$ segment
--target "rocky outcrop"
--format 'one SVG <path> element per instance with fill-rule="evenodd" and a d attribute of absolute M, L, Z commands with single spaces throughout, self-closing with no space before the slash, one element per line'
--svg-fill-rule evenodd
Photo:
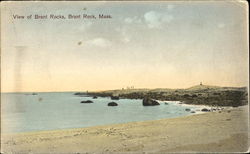
<path fill-rule="evenodd" d="M 89 100 L 85 101 L 81 101 L 81 103 L 93 103 L 93 101 Z"/>
<path fill-rule="evenodd" d="M 108 102 L 108 106 L 118 106 L 118 104 L 114 102 L 110 102 L 109 104 Z"/>
<path fill-rule="evenodd" d="M 142 99 L 146 97 L 156 100 L 165 101 L 179 101 L 179 104 L 189 104 L 200 105 L 215 106 L 213 105 L 220 106 L 240 106 L 248 104 L 248 91 L 246 87 L 216 87 L 206 86 L 202 85 L 202 86 L 198 85 L 198 86 L 190 88 L 184 89 L 155 89 L 151 90 L 147 89 L 139 89 L 127 90 L 123 89 L 119 90 L 113 90 L 98 92 L 79 92 L 74 95 L 82 96 L 80 97 L 89 96 L 108 97 L 112 97 L 114 100 L 119 98 L 136 99 Z"/>
<path fill-rule="evenodd" d="M 205 108 L 204 108 L 200 111 L 205 112 L 209 112 L 211 110 L 209 110 Z"/>
<path fill-rule="evenodd" d="M 78 93 L 74 93 L 74 95 L 85 95 L 87 93 L 80 92 L 76 92 Z"/>
<path fill-rule="evenodd" d="M 111 100 L 119 100 L 119 96 L 111 96 Z"/>
<path fill-rule="evenodd" d="M 187 108 L 186 107 L 185 111 L 191 111 L 191 109 Z"/>
<path fill-rule="evenodd" d="M 142 102 L 143 104 L 143 106 L 151 106 L 160 105 L 158 102 L 152 99 L 148 98 L 144 98 Z"/>

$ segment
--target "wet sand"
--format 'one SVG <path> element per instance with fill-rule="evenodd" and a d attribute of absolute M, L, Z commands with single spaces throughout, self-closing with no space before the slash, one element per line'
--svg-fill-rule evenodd
<path fill-rule="evenodd" d="M 85 128 L 61 130 L 33 132 L 12 134 L 3 134 L 1 143 L 2 147 L 1 152 L 6 153 L 16 152 L 21 153 L 119 153 L 117 152 L 125 153 L 130 152 L 141 153 L 145 152 L 152 153 L 183 152 L 246 152 L 248 149 L 248 106 L 247 106 L 224 110 L 220 113 L 219 111 L 176 118 L 139 122 L 134 122 L 123 124 L 118 124 Z"/>

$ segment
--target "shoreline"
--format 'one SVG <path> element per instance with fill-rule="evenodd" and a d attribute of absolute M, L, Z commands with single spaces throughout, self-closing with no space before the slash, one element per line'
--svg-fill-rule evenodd
<path fill-rule="evenodd" d="M 204 114 L 209 113 L 211 112 L 204 112 L 200 111 L 202 112 L 197 112 L 192 114 L 179 116 L 177 117 L 162 118 L 160 119 L 150 120 L 138 121 L 134 121 L 123 123 L 106 124 L 93 126 L 89 126 L 76 128 L 66 128 L 60 129 L 44 130 L 33 131 L 17 132 L 10 132 L 4 133 L 2 132 L 3 135 L 19 135 L 24 134 L 22 135 L 29 134 L 33 134 L 40 133 L 49 132 L 53 133 L 51 132 L 64 131 L 76 131 L 82 129 L 94 128 L 98 127 L 102 127 L 119 125 L 135 123 L 139 123 L 150 122 L 163 120 L 172 119 L 176 119 L 199 114 Z"/>
<path fill-rule="evenodd" d="M 214 106 L 206 105 L 190 104 L 186 104 L 185 102 L 177 101 L 170 101 L 164 100 L 166 101 L 156 100 L 158 102 L 163 105 L 164 105 L 165 102 L 172 104 L 173 104 L 185 107 L 193 107 L 197 108 L 195 110 L 191 110 L 191 111 L 195 111 L 196 112 L 190 115 L 196 114 L 202 114 L 210 112 L 215 112 L 224 110 L 233 109 L 233 107 L 229 106 L 215 106 L 219 108 L 214 111 L 210 109 L 212 109 L 216 107 Z M 204 108 L 211 110 L 207 112 L 205 111 L 200 111 Z M 239 106 L 235 108 L 241 107 L 242 106 Z M 189 116 L 189 115 L 185 115 L 188 116 Z"/>
<path fill-rule="evenodd" d="M 203 105 L 220 106 L 229 106 L 236 107 L 248 104 L 248 94 L 247 87 L 224 87 L 204 85 L 200 84 L 189 88 L 183 89 L 166 89 L 168 88 L 160 89 L 162 88 L 154 89 L 124 89 L 110 90 L 99 92 L 88 92 L 88 95 L 92 96 L 105 97 L 117 97 L 131 99 L 138 99 L 149 98 L 157 100 L 174 100 L 183 101 L 187 104 Z M 81 93 L 79 92 L 74 95 L 81 95 Z"/>
<path fill-rule="evenodd" d="M 166 152 L 181 152 L 185 151 L 208 152 L 244 152 L 248 150 L 248 106 L 243 106 L 235 108 L 224 110 L 221 113 L 217 112 L 209 112 L 205 114 L 196 114 L 175 118 L 125 123 L 90 127 L 59 130 L 55 130 L 34 132 L 29 132 L 10 134 L 2 134 L 2 152 L 21 152 L 28 153 L 33 152 L 46 153 L 50 152 L 54 153 L 67 152 L 65 153 L 80 152 L 100 153 L 105 152 Z"/>
<path fill-rule="evenodd" d="M 60 129 L 44 130 L 31 131 L 19 132 L 10 132 L 4 133 L 2 132 L 3 135 L 13 135 L 30 134 L 39 133 L 48 132 L 65 131 L 76 131 L 80 129 L 90 128 L 101 127 L 117 125 L 128 124 L 134 123 L 138 123 L 142 122 L 142 123 L 146 122 L 150 122 L 163 120 L 172 119 L 181 118 L 189 116 L 191 116 L 199 114 L 205 114 L 210 112 L 204 112 L 200 111 L 200 112 L 193 113 L 193 114 L 178 116 L 179 117 L 174 117 L 164 118 L 152 120 L 137 121 L 133 121 L 124 123 L 122 123 L 106 124 L 93 126 L 89 126 L 76 128 L 66 128 Z"/>
<path fill-rule="evenodd" d="M 170 104 L 173 104 L 179 106 L 189 107 L 194 108 L 189 111 L 182 111 L 190 114 L 186 115 L 183 115 L 175 117 L 166 117 L 158 119 L 151 120 L 137 121 L 124 122 L 118 123 L 104 124 L 92 126 L 79 127 L 75 128 L 64 128 L 58 129 L 38 130 L 15 132 L 3 132 L 2 130 L 2 134 L 15 134 L 26 133 L 30 133 L 34 132 L 35 133 L 47 131 L 54 131 L 61 130 L 76 129 L 87 128 L 94 127 L 98 127 L 110 125 L 125 124 L 127 124 L 135 122 L 145 122 L 159 120 L 168 119 L 179 118 L 183 117 L 188 116 L 199 114 L 202 114 L 211 112 L 213 111 L 205 112 L 200 110 L 204 108 L 210 109 L 212 106 L 205 105 L 187 104 L 183 103 L 185 102 L 177 101 L 170 101 L 164 100 L 166 101 L 157 100 L 156 101 L 162 105 L 166 105 L 164 103 L 166 102 Z M 228 109 L 231 107 L 224 107 L 226 110 L 226 108 Z M 195 111 L 195 113 L 191 113 L 191 111 Z M 213 112 L 215 112 L 214 110 Z"/>

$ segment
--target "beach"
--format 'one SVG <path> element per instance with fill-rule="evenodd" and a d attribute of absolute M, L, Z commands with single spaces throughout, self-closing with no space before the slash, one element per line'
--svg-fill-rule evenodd
<path fill-rule="evenodd" d="M 1 152 L 6 153 L 89 153 L 125 153 L 130 152 L 141 153 L 145 152 L 150 153 L 185 152 L 246 152 L 248 149 L 248 106 L 236 107 L 238 108 L 226 109 L 222 111 L 210 112 L 203 114 L 197 114 L 175 118 L 138 122 L 133 122 L 121 124 L 117 124 L 83 128 L 59 130 L 8 134 L 2 134 L 1 143 Z"/>
<path fill-rule="evenodd" d="M 247 17 L 249 11 L 247 2 L 236 0 L 203 1 L 199 0 L 168 0 L 166 1 L 117 1 L 72 1 L 53 2 L 39 1 L 29 1 L 21 2 L 9 1 L 1 3 L 1 76 L 0 98 L 1 122 L 0 131 L 1 139 L 0 154 L 133 154 L 198 153 L 238 153 L 250 152 L 249 143 L 249 41 L 248 29 L 249 21 Z"/>

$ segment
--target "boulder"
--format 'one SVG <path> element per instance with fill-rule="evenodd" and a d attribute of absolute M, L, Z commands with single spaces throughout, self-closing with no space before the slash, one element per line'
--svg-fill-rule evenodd
<path fill-rule="evenodd" d="M 143 102 L 143 106 L 149 106 L 160 105 L 158 102 L 152 99 L 148 98 L 144 98 L 142 104 Z"/>
<path fill-rule="evenodd" d="M 108 102 L 108 106 L 118 106 L 118 104 L 114 102 L 110 102 L 109 104 Z"/>
<path fill-rule="evenodd" d="M 191 111 L 191 113 L 195 113 L 195 111 Z"/>
<path fill-rule="evenodd" d="M 167 101 L 166 103 L 165 101 L 165 105 L 168 105 Z"/>
<path fill-rule="evenodd" d="M 111 100 L 119 100 L 119 96 L 111 96 Z"/>
<path fill-rule="evenodd" d="M 93 96 L 93 99 L 97 99 L 98 97 L 97 96 Z"/>
<path fill-rule="evenodd" d="M 205 112 L 209 112 L 211 110 L 209 110 L 205 108 L 204 107 L 201 111 Z"/>
<path fill-rule="evenodd" d="M 89 100 L 85 101 L 81 101 L 81 103 L 93 103 L 93 101 Z"/>
<path fill-rule="evenodd" d="M 185 111 L 191 111 L 191 109 L 187 108 L 186 107 Z"/>

